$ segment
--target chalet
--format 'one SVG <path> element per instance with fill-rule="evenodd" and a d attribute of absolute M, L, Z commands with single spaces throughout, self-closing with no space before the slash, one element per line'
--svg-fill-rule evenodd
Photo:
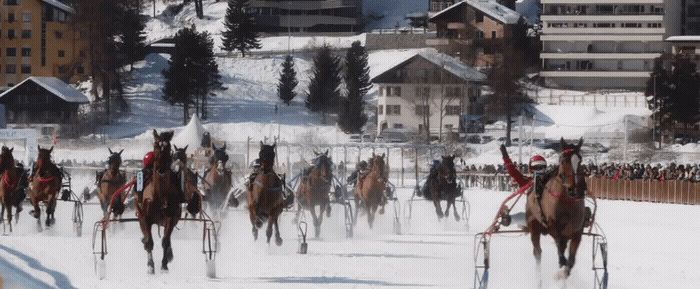
<path fill-rule="evenodd" d="M 470 114 L 475 110 L 481 94 L 481 88 L 486 81 L 486 75 L 471 68 L 454 58 L 441 53 L 424 51 L 417 53 L 375 77 L 371 80 L 378 88 L 377 113 L 377 130 L 379 134 L 386 128 L 404 129 L 414 133 L 422 133 L 427 126 L 432 137 L 442 138 L 449 134 L 454 134 L 460 132 L 460 115 Z"/>
<path fill-rule="evenodd" d="M 501 52 L 501 47 L 504 40 L 512 37 L 514 26 L 521 20 L 521 15 L 515 11 L 494 1 L 484 0 L 463 0 L 456 3 L 433 15 L 428 21 L 436 26 L 437 38 L 428 40 L 428 45 L 434 47 L 440 51 L 459 58 L 466 63 L 477 68 L 483 68 L 490 67 Z"/>
<path fill-rule="evenodd" d="M 30 77 L 0 94 L 0 104 L 5 105 L 6 115 L 6 123 L 9 128 L 35 128 L 41 135 L 50 136 L 54 133 L 61 137 L 73 137 L 77 136 L 78 109 L 80 104 L 84 104 L 89 102 L 88 98 L 79 91 L 59 79 L 52 77 Z"/>

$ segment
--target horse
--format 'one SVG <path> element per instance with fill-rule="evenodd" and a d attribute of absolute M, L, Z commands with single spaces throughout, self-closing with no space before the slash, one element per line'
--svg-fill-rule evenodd
<path fill-rule="evenodd" d="M 226 152 L 226 144 L 221 148 L 217 148 L 213 146 L 214 151 L 209 163 L 210 167 L 204 174 L 204 180 L 202 186 L 206 195 L 206 199 L 209 204 L 214 207 L 221 206 L 232 187 L 232 174 L 231 170 L 225 167 L 229 157 Z"/>
<path fill-rule="evenodd" d="M 283 190 L 283 182 L 274 171 L 273 168 L 276 152 L 275 151 L 276 144 L 270 145 L 266 145 L 261 142 L 261 149 L 259 153 L 260 168 L 251 176 L 251 181 L 246 196 L 252 229 L 254 239 L 257 240 L 258 234 L 258 229 L 262 227 L 263 223 L 267 220 L 268 224 L 266 232 L 268 245 L 273 232 L 273 224 L 275 232 L 275 244 L 280 247 L 283 242 L 279 232 L 278 221 L 279 216 L 283 211 L 285 204 L 285 200 Z"/>
<path fill-rule="evenodd" d="M 197 175 L 187 167 L 187 152 L 188 145 L 183 148 L 179 148 L 175 145 L 173 145 L 175 152 L 173 155 L 173 161 L 171 168 L 178 176 L 178 180 L 180 180 L 181 190 L 184 189 L 184 197 L 187 204 L 186 209 L 188 213 L 194 216 L 201 211 L 201 202 L 202 198 L 197 186 Z M 183 176 L 185 180 L 182 180 Z"/>
<path fill-rule="evenodd" d="M 560 280 L 568 277 L 575 263 L 576 253 L 582 238 L 585 218 L 585 207 L 584 200 L 587 187 L 581 166 L 582 160 L 580 150 L 583 143 L 582 137 L 576 145 L 566 143 L 562 137 L 560 142 L 561 146 L 560 160 L 558 168 L 554 171 L 556 175 L 547 181 L 543 192 L 540 198 L 530 191 L 527 197 L 526 212 L 526 221 L 533 245 L 533 252 L 539 269 L 542 251 L 540 244 L 540 235 L 547 234 L 552 235 L 558 250 L 559 264 L 562 269 L 559 274 Z M 565 258 L 565 251 L 569 242 L 569 259 Z"/>
<path fill-rule="evenodd" d="M 7 216 L 9 227 L 9 231 L 12 232 L 12 207 L 16 207 L 16 215 L 18 221 L 18 216 L 22 209 L 21 206 L 21 200 L 25 196 L 20 196 L 17 187 L 19 180 L 14 159 L 12 153 L 14 148 L 11 149 L 5 146 L 2 146 L 2 150 L 0 154 L 0 172 L 2 172 L 0 183 L 0 204 L 3 208 L 0 212 L 0 220 L 1 222 L 6 209 L 7 211 Z"/>
<path fill-rule="evenodd" d="M 375 214 L 379 206 L 381 205 L 381 209 L 379 210 L 379 214 L 383 214 L 387 199 L 385 195 L 386 183 L 385 162 L 384 160 L 385 154 L 378 156 L 373 155 L 369 162 L 370 170 L 368 174 L 360 179 L 356 185 L 354 194 L 355 206 L 355 218 L 356 220 L 361 201 L 368 216 L 369 227 L 372 228 Z M 352 222 L 356 225 L 356 221 Z"/>
<path fill-rule="evenodd" d="M 181 216 L 181 210 L 182 192 L 175 172 L 171 170 L 172 159 L 170 142 L 173 136 L 173 131 L 162 132 L 160 135 L 153 129 L 154 143 L 153 153 L 154 157 L 153 166 L 144 170 L 152 176 L 146 176 L 144 191 L 138 195 L 137 208 L 139 224 L 143 235 L 142 242 L 148 256 L 148 274 L 154 274 L 154 265 L 152 253 L 154 243 L 151 228 L 153 224 L 164 227 L 164 233 L 162 239 L 162 245 L 164 253 L 161 265 L 161 271 L 168 272 L 167 264 L 174 258 L 171 246 L 171 235 Z"/>
<path fill-rule="evenodd" d="M 320 227 L 323 220 L 324 211 L 326 211 L 326 216 L 330 217 L 331 212 L 330 199 L 330 192 L 332 184 L 332 162 L 328 155 L 328 150 L 324 153 L 313 152 L 316 156 L 313 166 L 304 170 L 302 174 L 302 178 L 296 193 L 299 202 L 297 216 L 298 217 L 302 209 L 307 208 L 311 213 L 315 230 L 315 235 L 317 239 L 320 234 Z M 318 204 L 319 208 L 319 214 L 317 217 L 315 208 Z"/>
<path fill-rule="evenodd" d="M 38 146 L 39 152 L 33 173 L 28 178 L 31 203 L 34 209 L 28 213 L 37 219 L 38 228 L 41 228 L 39 217 L 41 212 L 39 206 L 41 202 L 46 203 L 46 215 L 45 225 L 48 227 L 55 223 L 54 213 L 57 202 L 57 195 L 61 189 L 63 177 L 62 171 L 51 161 L 51 154 L 53 150 L 53 146 L 48 149 L 44 149 Z"/>
<path fill-rule="evenodd" d="M 106 215 L 109 206 L 115 192 L 121 188 L 126 184 L 126 177 L 125 172 L 120 170 L 121 162 L 122 162 L 121 155 L 123 151 L 115 152 L 108 148 L 110 155 L 107 162 L 108 167 L 102 175 L 99 181 L 97 192 L 97 195 L 101 205 L 104 214 Z M 124 210 L 123 203 L 120 196 L 118 196 L 113 205 L 112 211 L 113 211 L 116 217 L 120 216 Z"/>
<path fill-rule="evenodd" d="M 436 167 L 432 170 L 426 182 L 423 193 L 425 198 L 433 201 L 438 218 L 449 217 L 449 210 L 452 205 L 453 211 L 456 221 L 461 220 L 454 202 L 461 194 L 461 188 L 458 186 L 454 162 L 455 155 L 451 156 L 442 156 L 442 159 Z M 443 215 L 440 202 L 444 199 L 447 203 L 446 208 Z"/>

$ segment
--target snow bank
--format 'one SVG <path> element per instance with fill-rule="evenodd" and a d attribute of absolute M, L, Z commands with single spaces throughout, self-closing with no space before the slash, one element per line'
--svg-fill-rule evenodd
<path fill-rule="evenodd" d="M 200 122 L 196 114 L 193 114 L 189 123 L 177 134 L 176 134 L 172 140 L 172 143 L 180 148 L 183 148 L 187 146 L 189 151 L 193 151 L 200 146 L 203 134 L 206 131 Z"/>

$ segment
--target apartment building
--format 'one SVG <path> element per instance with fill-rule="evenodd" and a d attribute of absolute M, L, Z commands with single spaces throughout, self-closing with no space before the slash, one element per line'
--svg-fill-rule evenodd
<path fill-rule="evenodd" d="M 681 35 L 700 35 L 700 0 L 681 0 L 682 13 L 681 18 Z"/>
<path fill-rule="evenodd" d="M 87 38 L 81 39 L 79 32 L 73 31 L 67 23 L 68 18 L 76 12 L 72 8 L 56 0 L 3 0 L 0 4 L 0 88 L 13 86 L 32 76 L 52 76 L 67 81 L 75 81 L 78 77 L 88 75 L 87 66 L 83 61 L 86 57 Z"/>
<path fill-rule="evenodd" d="M 543 26 L 541 39 L 543 47 L 540 57 L 542 62 L 542 70 L 540 74 L 548 85 L 565 88 L 584 89 L 613 89 L 617 88 L 638 90 L 644 87 L 654 63 L 654 59 L 670 51 L 670 46 L 663 41 L 669 36 L 680 34 L 681 8 L 677 0 L 541 0 L 543 7 L 541 21 Z"/>
<path fill-rule="evenodd" d="M 426 117 L 429 121 L 428 128 L 432 135 L 459 133 L 461 116 L 472 112 L 481 94 L 481 89 L 487 79 L 486 75 L 467 66 L 458 60 L 442 53 L 432 52 L 419 52 L 376 76 L 372 81 L 378 87 L 377 114 L 377 132 L 381 133 L 384 129 L 391 128 L 404 129 L 410 132 L 419 133 L 424 132 Z"/>
<path fill-rule="evenodd" d="M 437 12 L 441 11 L 461 0 L 430 0 L 429 3 L 429 11 L 432 12 Z"/>
<path fill-rule="evenodd" d="M 253 0 L 248 8 L 255 16 L 256 23 L 260 26 L 262 32 L 270 34 L 285 34 L 289 32 L 297 34 L 302 33 L 359 33 L 362 29 L 360 21 L 362 13 L 362 0 Z"/>

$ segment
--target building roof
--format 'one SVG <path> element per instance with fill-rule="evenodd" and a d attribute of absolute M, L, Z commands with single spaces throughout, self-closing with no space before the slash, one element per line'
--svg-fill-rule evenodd
<path fill-rule="evenodd" d="M 67 5 L 58 1 L 59 0 L 42 0 L 42 2 L 55 7 L 69 13 L 74 14 L 76 13 L 74 9 Z"/>
<path fill-rule="evenodd" d="M 492 18 L 502 23 L 507 24 L 516 24 L 521 16 L 519 13 L 491 0 L 464 0 L 454 4 L 435 14 L 430 18 L 431 20 L 461 5 L 467 5 L 471 6 Z"/>
<path fill-rule="evenodd" d="M 476 70 L 466 65 L 460 61 L 448 55 L 437 52 L 421 51 L 408 56 L 405 60 L 398 64 L 393 66 L 377 75 L 372 81 L 380 77 L 387 72 L 394 70 L 395 68 L 403 65 L 415 58 L 420 57 L 434 64 L 439 67 L 443 67 L 445 70 L 453 75 L 466 81 L 483 82 L 487 81 L 487 76 L 483 73 Z"/>
<path fill-rule="evenodd" d="M 10 88 L 1 94 L 0 93 L 0 98 L 1 98 L 10 93 L 15 89 L 22 86 L 26 82 L 31 81 L 35 83 L 45 89 L 51 93 L 67 102 L 74 103 L 90 103 L 87 97 L 82 93 L 59 79 L 52 77 L 35 77 L 33 76 L 26 79 L 20 83 Z"/>
<path fill-rule="evenodd" d="M 700 42 L 700 35 L 684 35 L 682 36 L 673 36 L 669 37 L 664 41 L 669 42 Z"/>

